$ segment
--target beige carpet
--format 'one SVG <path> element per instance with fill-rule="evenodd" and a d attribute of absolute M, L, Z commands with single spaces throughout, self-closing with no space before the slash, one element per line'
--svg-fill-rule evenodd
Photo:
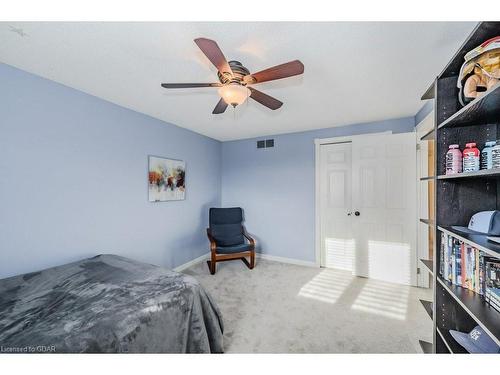
<path fill-rule="evenodd" d="M 206 263 L 200 263 L 183 272 L 196 277 L 217 302 L 222 312 L 225 326 L 224 338 L 225 352 L 230 353 L 421 353 L 418 339 L 432 341 L 432 324 L 418 298 L 431 299 L 431 290 L 404 286 L 363 278 L 353 277 L 349 272 L 330 269 L 318 269 L 274 262 L 260 259 L 254 270 L 249 270 L 240 260 L 217 263 L 217 273 L 213 276 L 209 274 Z"/>

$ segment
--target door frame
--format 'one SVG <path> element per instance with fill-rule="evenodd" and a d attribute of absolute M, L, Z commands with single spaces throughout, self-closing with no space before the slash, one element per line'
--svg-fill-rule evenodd
<path fill-rule="evenodd" d="M 320 203 L 320 147 L 321 145 L 352 142 L 354 138 L 362 137 L 366 137 L 380 135 L 389 135 L 393 133 L 392 131 L 386 131 L 382 132 L 338 137 L 322 138 L 318 138 L 314 139 L 315 149 L 315 245 L 314 243 L 315 251 L 315 264 L 319 269 L 321 266 L 321 226 Z"/>

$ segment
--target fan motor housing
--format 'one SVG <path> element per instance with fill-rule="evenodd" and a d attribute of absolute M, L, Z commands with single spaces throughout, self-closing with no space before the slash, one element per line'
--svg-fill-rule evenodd
<path fill-rule="evenodd" d="M 221 73 L 219 70 L 218 75 L 219 81 L 223 84 L 236 83 L 242 85 L 246 85 L 247 82 L 244 82 L 243 78 L 250 74 L 249 70 L 238 61 L 231 60 L 228 63 L 231 68 L 233 75 L 227 72 Z"/>

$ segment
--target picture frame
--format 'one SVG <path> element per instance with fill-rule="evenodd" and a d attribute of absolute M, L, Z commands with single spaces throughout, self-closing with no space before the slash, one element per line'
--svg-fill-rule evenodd
<path fill-rule="evenodd" d="M 148 155 L 148 198 L 149 202 L 159 202 L 185 200 L 185 195 L 186 185 L 185 178 L 186 164 L 183 160 L 172 159 L 164 157 L 152 155 Z"/>

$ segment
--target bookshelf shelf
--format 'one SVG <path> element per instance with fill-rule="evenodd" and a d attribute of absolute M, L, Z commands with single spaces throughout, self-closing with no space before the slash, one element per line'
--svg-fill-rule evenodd
<path fill-rule="evenodd" d="M 419 340 L 419 343 L 422 350 L 425 354 L 431 354 L 432 352 L 432 347 L 433 347 L 432 343 L 423 340 Z"/>
<path fill-rule="evenodd" d="M 454 180 L 459 179 L 482 178 L 495 178 L 500 177 L 500 169 L 490 169 L 486 170 L 482 170 L 475 172 L 468 172 L 449 175 L 441 175 L 437 176 L 438 181 L 439 180 Z"/>
<path fill-rule="evenodd" d="M 478 22 L 478 24 L 424 94 L 421 99 L 432 99 L 434 106 L 434 130 L 425 134 L 422 139 L 433 139 L 434 165 L 431 175 L 420 180 L 433 182 L 430 186 L 434 192 L 433 206 L 429 206 L 429 212 L 433 212 L 434 225 L 429 227 L 433 250 L 432 261 L 421 259 L 422 263 L 430 270 L 433 278 L 433 336 L 432 351 L 436 353 L 463 353 L 467 351 L 457 343 L 450 334 L 450 329 L 467 332 L 479 324 L 500 346 L 500 314 L 487 304 L 480 295 L 444 280 L 439 274 L 441 267 L 441 234 L 445 233 L 476 248 L 488 256 L 500 259 L 500 244 L 490 241 L 483 235 L 463 233 L 451 225 L 467 225 L 473 214 L 481 211 L 500 210 L 500 169 L 483 170 L 452 175 L 445 175 L 446 154 L 450 144 L 458 144 L 463 148 L 467 142 L 476 142 L 480 147 L 487 141 L 496 140 L 500 135 L 500 82 L 478 98 L 462 107 L 458 99 L 457 80 L 466 54 L 487 40 L 500 34 L 500 21 Z"/>
<path fill-rule="evenodd" d="M 435 222 L 433 220 L 420 218 L 419 221 L 430 226 L 434 226 L 435 224 Z"/>
<path fill-rule="evenodd" d="M 444 343 L 448 351 L 453 354 L 454 352 L 450 347 L 447 340 L 441 332 L 442 331 L 438 328 L 437 327 L 437 332 L 439 335 L 441 339 Z"/>
<path fill-rule="evenodd" d="M 433 319 L 432 306 L 432 302 L 430 301 L 420 299 L 420 301 L 422 305 L 431 319 L 431 320 Z"/>
<path fill-rule="evenodd" d="M 459 345 L 451 335 L 451 333 L 447 330 L 437 327 L 437 331 L 439 335 L 445 344 L 446 347 L 449 352 L 449 353 L 456 354 L 468 354 L 468 352 L 460 345 Z"/>
<path fill-rule="evenodd" d="M 485 94 L 469 103 L 440 124 L 439 124 L 438 129 L 461 126 L 460 127 L 472 125 L 476 125 L 480 123 L 486 123 L 500 115 L 500 84 L 498 84 Z"/>
<path fill-rule="evenodd" d="M 489 307 L 479 294 L 467 289 L 453 284 L 438 276 L 437 280 L 475 321 L 487 332 L 498 345 L 500 345 L 500 313 Z"/>
<path fill-rule="evenodd" d="M 434 128 L 430 130 L 421 137 L 420 140 L 426 141 L 435 139 L 435 130 Z"/>
<path fill-rule="evenodd" d="M 432 276 L 433 274 L 433 264 L 432 260 L 430 260 L 420 259 L 420 260 L 425 266 L 431 274 Z"/>
<path fill-rule="evenodd" d="M 434 180 L 436 179 L 436 176 L 427 176 L 425 177 L 421 177 L 420 179 L 421 181 Z"/>
<path fill-rule="evenodd" d="M 435 91 L 435 84 L 433 81 L 432 83 L 423 95 L 422 94 L 421 100 L 423 100 L 434 99 Z"/>
<path fill-rule="evenodd" d="M 482 235 L 469 234 L 461 232 L 457 230 L 452 227 L 442 227 L 438 226 L 438 230 L 442 232 L 452 236 L 482 251 L 488 255 L 493 257 L 500 258 L 500 245 L 494 242 L 487 239 L 486 236 Z"/>

